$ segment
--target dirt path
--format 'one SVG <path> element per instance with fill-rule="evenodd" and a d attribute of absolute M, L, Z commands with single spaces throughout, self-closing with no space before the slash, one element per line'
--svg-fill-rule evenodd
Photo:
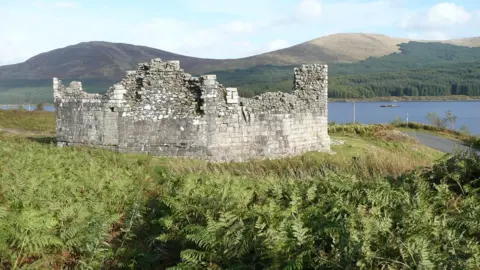
<path fill-rule="evenodd" d="M 46 136 L 49 135 L 44 133 L 32 131 L 20 129 L 8 128 L 0 128 L 0 133 L 4 133 L 17 135 L 28 136 Z"/>

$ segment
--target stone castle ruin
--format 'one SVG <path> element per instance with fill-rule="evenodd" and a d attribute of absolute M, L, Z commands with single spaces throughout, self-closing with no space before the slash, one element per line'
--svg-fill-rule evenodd
<path fill-rule="evenodd" d="M 157 58 L 147 63 L 138 64 L 137 70 L 128 72 L 122 81 L 112 86 L 105 95 L 85 93 L 82 89 L 82 83 L 73 81 L 67 88 L 57 78 L 53 79 L 54 96 L 56 109 L 57 146 L 84 145 L 106 148 L 121 152 L 147 153 L 156 156 L 184 157 L 208 160 L 213 162 L 230 161 L 245 161 L 254 159 L 277 158 L 301 154 L 310 151 L 330 152 L 330 139 L 328 134 L 327 113 L 327 65 L 313 64 L 294 69 L 294 80 L 293 93 L 270 92 L 251 98 L 240 98 L 236 88 L 226 88 L 217 82 L 215 75 L 206 75 L 199 77 L 194 77 L 182 70 L 178 61 L 163 61 Z"/>

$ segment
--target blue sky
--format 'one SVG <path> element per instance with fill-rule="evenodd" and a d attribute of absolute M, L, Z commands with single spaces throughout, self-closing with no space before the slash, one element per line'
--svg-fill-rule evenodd
<path fill-rule="evenodd" d="M 243 57 L 291 46 L 306 41 L 330 34 L 363 32 L 384 34 L 388 36 L 436 40 L 480 36 L 480 0 L 447 1 L 447 2 L 427 0 L 245 0 L 128 0 L 77 0 L 67 1 L 45 0 L 2 0 L 0 7 L 0 65 L 21 62 L 39 53 L 85 41 L 99 40 L 149 46 L 185 55 L 210 58 L 234 58 Z"/>

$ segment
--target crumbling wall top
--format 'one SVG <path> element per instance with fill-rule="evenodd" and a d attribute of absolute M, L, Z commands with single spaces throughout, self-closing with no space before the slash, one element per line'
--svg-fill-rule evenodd
<path fill-rule="evenodd" d="M 94 94 L 88 93 L 84 91 L 81 82 L 75 81 L 70 82 L 69 86 L 67 87 L 63 85 L 61 80 L 57 78 L 53 78 L 53 82 L 54 98 L 55 101 L 65 101 L 69 100 L 74 101 L 88 100 L 99 99 L 101 96 L 98 94 Z"/>
<path fill-rule="evenodd" d="M 53 82 L 55 98 L 84 99 L 97 99 L 104 103 L 120 105 L 134 108 L 132 113 L 143 118 L 158 118 L 159 114 L 163 118 L 175 116 L 182 117 L 194 115 L 201 115 L 204 109 L 203 103 L 206 98 L 214 102 L 219 116 L 227 114 L 236 113 L 239 106 L 245 111 L 255 113 L 288 113 L 325 110 L 327 95 L 328 65 L 317 64 L 303 65 L 299 68 L 294 69 L 293 89 L 291 93 L 277 92 L 269 92 L 250 98 L 239 97 L 238 92 L 236 88 L 225 87 L 216 81 L 216 75 L 207 75 L 195 77 L 181 69 L 179 61 L 162 61 L 159 57 L 147 62 L 138 64 L 136 70 L 127 71 L 125 77 L 119 83 L 115 84 L 102 96 L 95 94 L 89 94 L 83 91 L 81 82 L 72 81 L 69 87 L 64 87 L 58 79 L 54 78 Z"/>
<path fill-rule="evenodd" d="M 284 113 L 303 112 L 308 111 L 313 112 L 325 110 L 328 92 L 327 85 L 328 76 L 327 75 L 328 70 L 327 65 L 317 64 L 312 64 L 308 65 L 304 65 L 300 68 L 295 68 L 294 73 L 293 88 L 291 93 L 277 92 L 269 92 L 250 98 L 241 98 L 240 101 L 242 105 L 246 107 L 245 111 L 255 112 Z"/>

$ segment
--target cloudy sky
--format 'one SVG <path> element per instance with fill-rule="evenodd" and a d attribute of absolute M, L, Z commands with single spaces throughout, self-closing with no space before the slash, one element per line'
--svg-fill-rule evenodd
<path fill-rule="evenodd" d="M 0 65 L 21 62 L 39 53 L 85 41 L 99 40 L 149 46 L 173 52 L 197 57 L 220 58 L 237 58 L 283 48 L 322 36 L 337 33 L 351 33 L 355 32 L 378 33 L 396 37 L 440 40 L 445 39 L 480 36 L 480 0 L 467 0 L 446 2 L 427 0 L 225 0 L 82 0 L 73 1 L 37 0 L 0 0 Z"/>

